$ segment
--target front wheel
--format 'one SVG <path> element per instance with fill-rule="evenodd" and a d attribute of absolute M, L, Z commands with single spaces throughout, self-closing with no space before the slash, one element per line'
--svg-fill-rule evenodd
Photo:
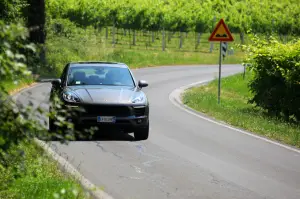
<path fill-rule="evenodd" d="M 141 127 L 135 130 L 134 133 L 135 140 L 147 140 L 149 136 L 149 124 L 145 127 Z"/>
<path fill-rule="evenodd" d="M 54 123 L 55 121 L 54 120 L 49 118 L 49 130 L 50 132 L 54 132 L 58 129 L 57 128 Z"/>

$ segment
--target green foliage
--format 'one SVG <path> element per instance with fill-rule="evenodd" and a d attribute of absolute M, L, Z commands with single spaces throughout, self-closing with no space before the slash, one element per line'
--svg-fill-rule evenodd
<path fill-rule="evenodd" d="M 0 63 L 1 67 L 0 74 L 0 79 L 4 80 L 2 79 L 13 81 L 17 81 L 18 76 L 27 76 L 31 73 L 26 69 L 26 58 L 23 52 L 26 51 L 30 51 L 35 52 L 35 47 L 27 42 L 26 37 L 26 32 L 23 26 L 17 24 L 5 25 L 3 21 L 0 21 Z"/>
<path fill-rule="evenodd" d="M 216 19 L 215 24 L 220 18 L 224 18 L 231 30 L 235 32 L 244 32 L 249 29 L 259 33 L 271 33 L 272 31 L 284 34 L 294 33 L 299 34 L 300 23 L 298 19 L 300 15 L 300 5 L 298 0 L 291 0 L 287 1 L 277 0 L 244 0 L 246 1 L 233 0 L 218 1 L 206 0 L 134 0 L 49 0 L 46 7 L 49 17 L 54 18 L 66 18 L 82 26 L 88 26 L 92 25 L 96 27 L 109 26 L 115 25 L 117 27 L 135 29 L 160 30 L 162 29 L 174 31 L 197 31 L 201 32 L 212 31 L 213 19 L 215 15 Z"/>
<path fill-rule="evenodd" d="M 3 85 L 4 81 L 3 80 L 8 80 L 13 82 L 18 80 L 19 76 L 28 76 L 31 72 L 27 70 L 26 63 L 26 57 L 22 54 L 22 50 L 30 50 L 35 51 L 35 47 L 27 43 L 26 38 L 26 32 L 22 26 L 13 24 L 9 25 L 4 25 L 3 21 L 0 21 L 0 40 L 1 44 L 0 53 L 0 79 L 2 79 L 0 83 L 0 113 L 1 111 L 0 120 L 1 125 L 0 128 L 0 152 L 4 152 L 9 149 L 11 145 L 16 144 L 21 140 L 31 133 L 40 130 L 34 126 L 36 122 L 30 120 L 31 116 L 31 113 L 28 109 L 28 107 L 19 108 L 8 98 L 6 89 Z M 5 158 L 4 154 L 0 154 L 0 159 L 1 163 L 5 165 Z"/>
<path fill-rule="evenodd" d="M 62 19 L 58 18 L 60 19 L 49 19 L 48 23 L 49 23 L 46 28 L 47 34 L 49 35 L 50 39 L 54 37 L 62 36 L 70 39 L 74 37 L 77 33 L 84 32 L 73 23 L 70 20 L 66 19 Z"/>
<path fill-rule="evenodd" d="M 8 94 L 7 88 L 6 86 L 7 82 L 16 82 L 21 78 L 22 79 L 30 78 L 31 71 L 27 67 L 28 60 L 24 54 L 24 52 L 31 52 L 30 58 L 36 55 L 36 47 L 28 42 L 27 37 L 27 32 L 25 28 L 19 24 L 6 24 L 2 21 L 0 21 L 0 93 L 0 168 L 0 173 L 4 175 L 0 177 L 0 191 L 6 191 L 12 184 L 21 179 L 22 180 L 28 173 L 25 172 L 27 168 L 23 162 L 27 160 L 25 151 L 21 148 L 18 148 L 21 143 L 32 143 L 34 137 L 46 140 L 55 138 L 64 143 L 73 138 L 76 133 L 81 134 L 69 123 L 65 119 L 69 114 L 68 109 L 61 109 L 61 101 L 57 100 L 50 104 L 56 110 L 48 112 L 44 110 L 40 107 L 34 108 L 33 102 L 29 102 L 29 105 L 17 104 Z M 47 122 L 44 118 L 45 115 L 51 118 L 59 118 L 59 120 L 56 124 L 60 128 L 55 132 L 48 132 L 47 126 Z M 29 186 L 31 182 L 27 182 Z"/>
<path fill-rule="evenodd" d="M 254 95 L 250 102 L 255 104 L 267 110 L 271 114 L 277 116 L 284 116 L 286 120 L 296 121 L 300 122 L 300 40 L 287 43 L 288 44 L 282 44 L 272 37 L 268 41 L 262 40 L 255 36 L 252 36 L 252 44 L 245 47 L 249 54 L 247 62 L 252 63 L 251 70 L 255 72 L 254 78 L 250 83 L 250 88 Z"/>
<path fill-rule="evenodd" d="M 24 18 L 23 16 L 23 12 L 24 8 L 26 8 L 28 4 L 27 5 L 27 0 L 1 0 L 0 3 L 0 19 L 1 19 L 7 22 L 15 22 L 19 21 Z"/>

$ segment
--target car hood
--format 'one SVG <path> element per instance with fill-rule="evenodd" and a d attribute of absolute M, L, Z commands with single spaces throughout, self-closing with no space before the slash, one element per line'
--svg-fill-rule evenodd
<path fill-rule="evenodd" d="M 140 96 L 144 96 L 144 93 L 140 90 L 134 87 L 118 86 L 71 86 L 66 89 L 66 91 L 70 91 L 74 93 L 80 98 L 83 103 L 110 104 L 131 103 L 132 103 L 132 100 Z"/>

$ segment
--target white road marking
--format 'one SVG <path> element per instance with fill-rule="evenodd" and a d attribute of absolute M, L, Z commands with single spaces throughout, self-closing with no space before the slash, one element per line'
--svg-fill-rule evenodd
<path fill-rule="evenodd" d="M 180 96 L 186 89 L 193 87 L 197 85 L 205 84 L 206 83 L 213 80 L 214 79 L 208 79 L 210 80 L 206 80 L 197 82 L 184 86 L 183 86 L 172 91 L 169 96 L 169 99 L 172 103 L 174 105 L 182 110 L 183 110 L 199 118 L 210 122 L 218 125 L 238 132 L 247 135 L 264 141 L 278 146 L 300 154 L 300 150 L 294 148 L 277 142 L 271 140 L 264 137 L 259 136 L 242 130 L 237 128 L 235 128 L 226 124 L 221 123 L 211 119 L 209 117 L 201 116 L 202 115 L 195 113 L 198 112 L 194 110 L 182 103 Z"/>
<path fill-rule="evenodd" d="M 154 158 L 154 159 L 147 161 L 146 161 L 142 163 L 144 166 L 151 167 L 152 165 L 152 163 L 161 161 L 163 159 L 161 158 L 160 157 L 149 154 L 145 154 L 144 152 L 144 155 Z"/>

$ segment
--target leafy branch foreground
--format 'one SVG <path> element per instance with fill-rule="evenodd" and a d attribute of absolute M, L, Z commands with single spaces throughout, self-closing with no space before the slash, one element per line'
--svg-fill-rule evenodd
<path fill-rule="evenodd" d="M 75 130 L 71 124 L 65 121 L 68 111 L 64 110 L 56 112 L 46 112 L 40 108 L 34 109 L 32 103 L 26 106 L 22 106 L 13 101 L 6 86 L 6 82 L 16 82 L 21 78 L 29 78 L 31 73 L 26 66 L 39 64 L 35 58 L 39 47 L 28 43 L 27 37 L 28 35 L 26 30 L 21 24 L 6 24 L 0 20 L 0 113 L 0 198 L 84 198 L 82 190 L 78 184 L 71 178 L 63 175 L 59 170 L 56 164 L 46 157 L 42 149 L 36 146 L 32 140 L 36 137 L 46 140 L 51 140 L 53 137 L 65 143 L 73 139 L 75 134 L 81 135 Z M 40 121 L 36 118 L 42 119 L 44 115 L 51 117 L 58 115 L 61 120 L 57 122 L 58 130 L 55 132 L 48 132 L 47 128 L 47 121 L 44 120 Z M 54 103 L 50 105 L 58 108 L 61 107 L 60 103 Z M 29 60 L 25 55 L 30 53 Z"/>

